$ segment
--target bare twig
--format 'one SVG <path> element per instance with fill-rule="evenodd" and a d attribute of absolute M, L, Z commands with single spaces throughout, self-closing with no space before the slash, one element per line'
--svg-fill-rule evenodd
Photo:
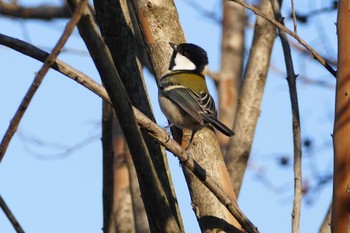
<path fill-rule="evenodd" d="M 7 217 L 10 221 L 17 233 L 24 233 L 24 231 L 19 223 L 3 199 L 1 195 L 0 196 L 0 207 L 4 212 Z"/>
<path fill-rule="evenodd" d="M 185 150 L 174 140 L 170 138 L 167 132 L 166 132 L 137 109 L 133 107 L 134 114 L 139 125 L 151 135 L 156 140 L 177 156 L 183 165 L 187 167 L 201 180 L 202 180 L 204 185 L 208 187 L 220 201 L 231 213 L 248 232 L 258 232 L 257 228 L 252 224 L 239 208 L 215 182 L 210 176 L 206 176 L 205 170 L 193 160 L 193 158 L 187 154 Z M 90 78 L 59 60 L 56 60 L 52 67 L 52 68 L 77 82 L 90 90 L 111 104 L 111 102 L 105 89 Z M 41 56 L 46 53 L 25 42 L 5 36 L 0 34 L 0 44 L 4 44 L 3 41 L 6 37 L 6 45 L 40 61 L 44 61 L 45 57 Z M 13 43 L 8 43 L 11 39 Z M 18 47 L 18 43 L 20 43 L 20 47 Z"/>
<path fill-rule="evenodd" d="M 2 159 L 13 136 L 16 131 L 21 120 L 23 116 L 33 97 L 41 83 L 46 74 L 50 68 L 54 63 L 61 49 L 65 44 L 69 37 L 73 31 L 75 26 L 79 21 L 83 11 L 87 4 L 87 0 L 81 0 L 70 21 L 68 22 L 62 35 L 50 54 L 46 59 L 43 65 L 39 71 L 35 76 L 34 80 L 22 101 L 19 107 L 11 121 L 10 125 L 5 134 L 1 142 L 0 147 L 0 163 Z"/>
<path fill-rule="evenodd" d="M 297 22 L 295 9 L 294 4 L 294 0 L 291 0 L 292 11 L 293 23 L 294 29 L 294 33 L 297 34 Z"/>
<path fill-rule="evenodd" d="M 282 31 L 283 31 L 288 34 L 294 38 L 310 52 L 314 57 L 317 60 L 335 77 L 336 77 L 336 72 L 325 60 L 322 56 L 321 56 L 309 45 L 297 34 L 293 32 L 286 27 L 282 24 L 274 19 L 270 17 L 269 17 L 256 8 L 246 3 L 241 0 L 229 0 L 235 2 L 243 6 L 251 11 L 257 15 L 261 16 L 262 17 L 274 25 Z"/>
<path fill-rule="evenodd" d="M 290 45 L 294 48 L 300 53 L 303 55 L 310 57 L 308 58 L 313 58 L 309 51 L 296 42 L 290 41 Z M 331 54 L 326 55 L 329 57 L 324 56 L 324 57 L 328 64 L 329 64 L 336 67 L 338 62 L 337 61 L 336 59 L 332 58 L 331 59 Z"/>
<path fill-rule="evenodd" d="M 302 147 L 301 143 L 300 122 L 298 102 L 297 92 L 296 85 L 296 77 L 294 70 L 290 47 L 286 33 L 279 28 L 278 27 L 279 36 L 281 40 L 282 45 L 285 59 L 287 74 L 287 78 L 289 89 L 291 102 L 292 112 L 292 126 L 293 132 L 294 154 L 294 198 L 293 202 L 292 223 L 292 233 L 299 233 L 302 192 L 302 161 L 301 157 L 302 153 L 301 147 Z M 281 15 L 279 3 L 275 0 L 271 0 L 276 20 L 280 22 L 282 25 L 284 24 L 282 15 Z"/>

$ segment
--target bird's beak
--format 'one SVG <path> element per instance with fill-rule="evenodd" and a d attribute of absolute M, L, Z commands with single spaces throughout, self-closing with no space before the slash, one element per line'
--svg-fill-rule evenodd
<path fill-rule="evenodd" d="M 177 49 L 177 45 L 175 43 L 171 42 L 169 42 L 169 44 L 173 49 L 175 52 Z"/>

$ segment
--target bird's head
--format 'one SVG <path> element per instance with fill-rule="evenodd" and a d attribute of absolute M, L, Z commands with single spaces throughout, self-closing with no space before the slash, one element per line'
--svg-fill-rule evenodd
<path fill-rule="evenodd" d="M 187 70 L 194 71 L 205 76 L 207 72 L 208 60 L 207 54 L 205 50 L 198 46 L 194 44 L 188 43 L 175 44 L 171 42 L 169 44 L 173 49 L 173 53 L 171 59 L 169 70 L 175 71 L 180 70 Z"/>

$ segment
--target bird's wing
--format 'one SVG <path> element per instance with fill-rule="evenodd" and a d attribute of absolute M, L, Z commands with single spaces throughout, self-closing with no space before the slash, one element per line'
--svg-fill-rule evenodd
<path fill-rule="evenodd" d="M 187 113 L 194 119 L 198 122 L 202 124 L 204 123 L 203 115 L 209 115 L 216 116 L 216 112 L 213 100 L 209 93 L 201 92 L 197 94 L 190 89 L 180 85 L 177 85 L 170 88 L 165 88 L 160 91 L 166 96 L 178 105 Z"/>

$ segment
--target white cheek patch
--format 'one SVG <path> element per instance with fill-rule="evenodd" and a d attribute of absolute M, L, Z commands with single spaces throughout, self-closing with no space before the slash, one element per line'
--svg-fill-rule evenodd
<path fill-rule="evenodd" d="M 175 66 L 172 67 L 172 70 L 195 70 L 196 68 L 195 64 L 192 63 L 188 58 L 184 56 L 179 53 L 177 53 L 175 59 Z"/>

